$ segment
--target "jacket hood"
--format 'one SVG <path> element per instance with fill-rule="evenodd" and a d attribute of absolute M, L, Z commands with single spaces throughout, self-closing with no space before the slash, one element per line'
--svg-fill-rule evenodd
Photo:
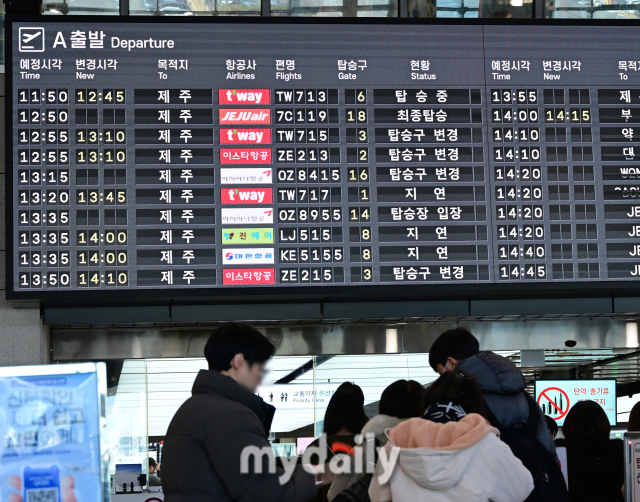
<path fill-rule="evenodd" d="M 398 465 L 413 482 L 426 489 L 436 491 L 444 491 L 457 485 L 461 480 L 474 454 L 488 434 L 498 434 L 497 430 L 491 427 L 483 417 L 477 414 L 470 414 L 456 422 L 450 422 L 443 424 L 417 418 L 410 419 L 394 428 L 389 434 L 390 440 L 386 447 L 394 445 L 401 448 L 398 458 Z"/>
<path fill-rule="evenodd" d="M 525 389 L 525 382 L 524 377 L 519 369 L 509 360 L 499 355 L 489 351 L 486 351 L 462 360 L 456 365 L 456 369 L 465 373 L 472 377 L 477 383 L 483 393 L 492 394 L 515 394 L 521 392 Z"/>
<path fill-rule="evenodd" d="M 373 433 L 378 441 L 383 445 L 387 443 L 388 440 L 385 431 L 394 427 L 407 420 L 381 414 L 373 417 L 366 423 L 361 432 L 363 442 L 365 437 L 369 433 Z"/>
<path fill-rule="evenodd" d="M 238 383 L 232 378 L 212 370 L 200 370 L 194 382 L 192 389 L 192 395 L 201 394 L 214 394 L 229 399 L 245 406 L 255 413 L 263 424 L 266 434 L 269 433 L 275 412 L 275 407 L 266 403 L 260 398 Z"/>

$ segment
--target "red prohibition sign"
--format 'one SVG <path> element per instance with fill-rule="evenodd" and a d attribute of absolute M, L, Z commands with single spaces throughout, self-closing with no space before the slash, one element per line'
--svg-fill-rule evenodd
<path fill-rule="evenodd" d="M 562 419 L 567 413 L 569 409 L 569 400 L 568 396 L 565 391 L 559 388 L 554 387 L 548 388 L 541 392 L 537 400 L 538 405 L 542 397 L 546 398 L 552 406 L 556 408 L 561 415 L 556 417 L 550 417 L 556 420 Z M 558 391 L 564 395 L 566 399 L 566 406 L 564 412 L 560 409 L 557 406 L 546 394 L 547 392 L 552 391 Z"/>
<path fill-rule="evenodd" d="M 148 499 L 144 502 L 153 502 L 151 501 L 163 502 L 162 499 L 155 497 L 153 497 Z"/>

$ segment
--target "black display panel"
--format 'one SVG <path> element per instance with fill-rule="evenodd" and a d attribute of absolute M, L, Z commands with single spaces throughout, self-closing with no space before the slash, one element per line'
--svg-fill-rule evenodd
<path fill-rule="evenodd" d="M 417 24 L 408 22 L 294 22 L 141 20 L 135 22 L 75 17 L 62 21 L 40 18 L 9 23 L 7 90 L 8 179 L 8 296 L 13 298 L 88 297 L 106 292 L 110 295 L 224 294 L 228 292 L 382 291 L 390 286 L 481 288 L 511 290 L 573 283 L 585 288 L 633 285 L 640 273 L 640 48 L 640 25 Z"/>

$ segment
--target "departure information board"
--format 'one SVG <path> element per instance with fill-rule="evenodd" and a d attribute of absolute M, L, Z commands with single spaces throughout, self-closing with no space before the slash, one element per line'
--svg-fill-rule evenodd
<path fill-rule="evenodd" d="M 42 19 L 10 23 L 7 83 L 8 174 L 7 205 L 11 216 L 8 291 L 15 297 L 42 297 L 45 292 L 60 292 L 204 289 L 271 288 L 389 285 L 500 284 L 637 281 L 640 269 L 640 26 L 621 26 L 353 23 L 105 21 L 101 19 L 74 17 L 63 21 Z"/>

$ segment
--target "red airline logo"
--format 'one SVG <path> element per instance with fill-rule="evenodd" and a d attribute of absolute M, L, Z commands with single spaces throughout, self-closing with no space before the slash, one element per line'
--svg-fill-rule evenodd
<path fill-rule="evenodd" d="M 272 188 L 226 188 L 221 190 L 221 200 L 222 204 L 271 204 L 273 200 L 272 195 Z"/>
<path fill-rule="evenodd" d="M 220 154 L 221 164 L 271 164 L 272 160 L 271 152 L 271 148 L 220 148 Z"/>
<path fill-rule="evenodd" d="M 253 268 L 251 269 L 223 269 L 223 285 L 247 285 L 270 284 L 275 284 L 275 268 Z"/>
<path fill-rule="evenodd" d="M 270 109 L 219 109 L 220 124 L 271 124 L 270 115 Z"/>
<path fill-rule="evenodd" d="M 219 104 L 224 105 L 262 104 L 270 104 L 270 93 L 269 89 L 219 89 Z"/>
<path fill-rule="evenodd" d="M 271 144 L 271 129 L 232 129 L 220 128 L 220 144 Z"/>

